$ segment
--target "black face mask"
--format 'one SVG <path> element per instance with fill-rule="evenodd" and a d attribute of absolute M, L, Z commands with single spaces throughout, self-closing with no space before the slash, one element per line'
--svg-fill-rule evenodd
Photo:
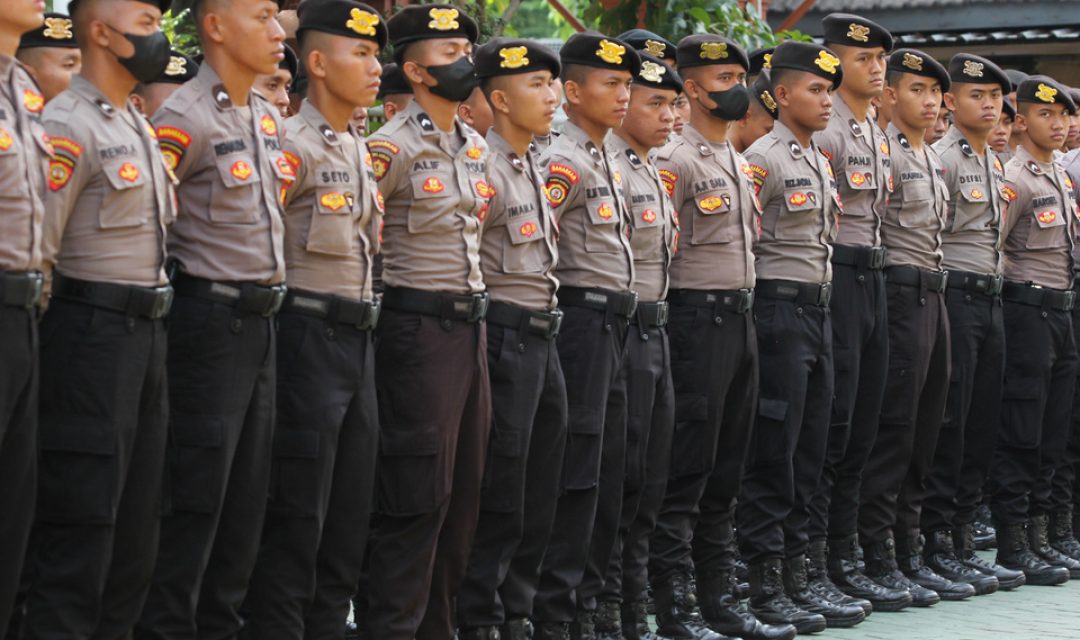
<path fill-rule="evenodd" d="M 735 121 L 740 119 L 746 114 L 750 104 L 750 95 L 747 87 L 737 84 L 728 90 L 715 92 L 708 92 L 708 97 L 718 106 L 706 109 L 714 117 L 727 121 Z"/>
<path fill-rule="evenodd" d="M 105 25 L 110 29 L 123 36 L 134 46 L 134 54 L 130 57 L 123 57 L 117 56 L 119 63 L 126 68 L 137 81 L 144 84 L 152 82 L 164 72 L 170 60 L 170 43 L 166 35 L 160 30 L 149 36 L 131 34 L 120 31 L 109 25 Z"/>
<path fill-rule="evenodd" d="M 474 64 L 470 57 L 466 56 L 450 64 L 424 67 L 432 77 L 436 80 L 436 84 L 430 88 L 432 93 L 451 102 L 462 102 L 468 98 L 478 83 Z"/>

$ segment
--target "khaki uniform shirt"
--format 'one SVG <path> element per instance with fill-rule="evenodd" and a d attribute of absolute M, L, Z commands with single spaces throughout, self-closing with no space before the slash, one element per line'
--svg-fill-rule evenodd
<path fill-rule="evenodd" d="M 621 188 L 621 174 L 615 167 L 615 159 L 608 143 L 613 136 L 609 133 L 603 149 L 597 147 L 583 130 L 571 122 L 567 122 L 562 133 L 541 155 L 540 162 L 546 185 L 545 193 L 558 221 L 560 258 L 556 272 L 562 285 L 566 286 L 624 291 L 632 289 L 634 280 L 633 258 L 627 231 L 628 215 Z"/>
<path fill-rule="evenodd" d="M 279 113 L 270 103 L 253 91 L 246 108 L 233 105 L 220 79 L 209 64 L 203 64 L 197 76 L 171 95 L 153 117 L 162 149 L 180 182 L 178 189 L 179 213 L 168 238 L 169 256 L 179 261 L 185 274 L 216 281 L 236 281 L 277 284 L 284 280 L 285 266 L 283 247 L 284 228 L 280 198 L 283 188 L 294 180 L 295 172 L 285 158 L 281 148 L 282 128 Z"/>
<path fill-rule="evenodd" d="M 1046 164 L 1036 161 L 1024 147 L 1018 146 L 1014 157 L 1005 165 L 1006 192 L 1010 202 L 1005 218 L 1004 237 L 1004 275 L 1007 280 L 1032 283 L 1040 286 L 1058 289 L 1071 289 L 1073 261 L 1071 253 L 1073 249 L 1077 207 L 1074 188 L 1070 188 L 1071 181 L 1062 169 L 1054 163 Z"/>
<path fill-rule="evenodd" d="M 0 54 L 0 195 L 0 271 L 19 272 L 37 270 L 41 265 L 41 233 L 45 209 L 43 198 L 52 149 L 40 120 L 45 100 L 23 65 L 10 56 Z"/>
<path fill-rule="evenodd" d="M 750 176 L 750 165 L 729 143 L 711 144 L 691 124 L 685 124 L 682 136 L 678 136 L 656 152 L 654 158 L 661 179 L 677 212 L 678 235 L 677 248 L 670 267 L 671 288 L 707 290 L 733 290 L 754 287 L 756 280 L 753 247 L 759 225 L 760 208 Z"/>
<path fill-rule="evenodd" d="M 161 152 L 151 123 L 130 103 L 122 111 L 112 106 L 95 86 L 81 76 L 74 77 L 69 89 L 52 100 L 45 109 L 43 121 L 57 151 L 46 200 L 47 210 L 43 240 L 43 264 L 48 273 L 55 269 L 67 276 L 84 280 L 154 287 L 166 284 L 165 263 L 166 254 L 165 241 L 166 228 L 176 217 L 172 174 Z"/>
<path fill-rule="evenodd" d="M 616 165 L 621 174 L 624 198 L 628 205 L 630 224 L 630 237 L 635 269 L 635 281 L 633 287 L 642 302 L 655 302 L 666 298 L 669 284 L 669 269 L 674 252 L 677 227 L 675 221 L 674 208 L 655 167 L 647 158 L 641 158 L 619 135 L 613 135 L 609 146 L 617 157 Z"/>
<path fill-rule="evenodd" d="M 933 147 L 941 160 L 944 171 L 944 179 L 949 191 L 945 231 L 942 238 L 945 269 L 998 275 L 1002 269 L 1000 231 L 1007 202 L 1004 189 L 1004 166 L 993 151 L 987 145 L 982 156 L 977 155 L 958 127 L 954 126 Z"/>
<path fill-rule="evenodd" d="M 885 214 L 889 194 L 892 190 L 890 145 L 885 134 L 871 118 L 859 123 L 846 103 L 836 94 L 832 114 L 828 127 L 813 136 L 813 140 L 829 160 L 836 177 L 838 194 L 843 205 L 842 220 L 836 238 L 836 244 L 855 246 L 879 246 L 881 242 L 880 224 Z"/>
<path fill-rule="evenodd" d="M 508 303 L 535 310 L 551 310 L 557 306 L 556 292 L 559 282 L 554 273 L 558 258 L 557 234 L 554 216 L 543 194 L 543 184 L 535 157 L 529 151 L 519 157 L 493 128 L 487 132 L 486 141 L 490 150 L 489 171 L 495 194 L 490 201 L 490 208 L 484 221 L 480 252 L 484 279 L 492 300 Z"/>
<path fill-rule="evenodd" d="M 285 259 L 289 287 L 356 300 L 372 300 L 372 260 L 378 249 L 378 240 L 382 218 L 382 203 L 375 179 L 371 160 L 363 141 L 351 126 L 347 132 L 335 132 L 315 106 L 305 100 L 298 114 L 286 122 L 284 145 L 286 158 L 294 168 L 296 180 L 285 192 Z"/>
<path fill-rule="evenodd" d="M 785 125 L 777 120 L 772 132 L 757 141 L 745 152 L 758 186 L 758 196 L 763 208 L 761 237 L 755 248 L 758 276 L 762 279 L 779 279 L 815 283 L 832 282 L 831 243 L 836 237 L 840 208 L 833 172 L 828 160 L 812 140 L 810 149 L 804 149 Z"/>
<path fill-rule="evenodd" d="M 489 209 L 488 202 L 495 193 L 488 180 L 489 151 L 485 142 L 476 131 L 455 118 L 454 130 L 448 133 L 439 130 L 415 100 L 392 120 L 377 131 L 368 141 L 380 190 L 385 198 L 383 261 L 382 281 L 386 286 L 411 288 L 455 294 L 481 293 L 485 287 L 481 273 L 479 253 L 481 224 Z"/>
<path fill-rule="evenodd" d="M 1076 201 L 1077 205 L 1080 206 L 1080 149 L 1073 149 L 1066 153 L 1060 163 L 1066 174 L 1071 184 L 1071 188 L 1077 196 Z M 1074 272 L 1080 264 L 1080 229 L 1080 224 L 1075 224 L 1074 229 L 1073 258 Z"/>
<path fill-rule="evenodd" d="M 886 266 L 906 265 L 929 270 L 940 270 L 942 266 L 941 234 L 944 229 L 949 192 L 945 184 L 940 159 L 929 145 L 924 145 L 922 152 L 916 152 L 902 133 L 891 123 L 887 131 L 892 153 L 892 172 L 894 188 L 882 226 L 882 243 L 887 247 Z"/>

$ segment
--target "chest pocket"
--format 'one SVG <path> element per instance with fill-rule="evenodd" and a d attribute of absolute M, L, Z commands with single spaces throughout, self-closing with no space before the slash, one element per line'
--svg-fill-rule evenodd
<path fill-rule="evenodd" d="M 967 229 L 972 230 L 986 227 L 991 222 L 992 214 L 990 209 L 992 196 L 991 188 L 981 182 L 970 182 L 959 185 L 959 196 L 956 201 L 954 216 L 950 227 L 953 232 Z"/>
<path fill-rule="evenodd" d="M 261 177 L 253 154 L 247 151 L 215 156 L 215 166 L 218 179 L 212 181 L 209 217 L 211 221 L 220 224 L 254 224 L 259 220 L 263 210 Z"/>
<path fill-rule="evenodd" d="M 786 240 L 808 240 L 816 238 L 819 232 L 823 194 L 815 187 L 805 187 L 789 188 L 784 190 L 784 202 L 774 223 L 773 234 L 777 239 Z"/>
<path fill-rule="evenodd" d="M 533 273 L 542 271 L 545 265 L 545 256 L 546 248 L 543 243 L 546 233 L 536 210 L 528 214 L 511 218 L 506 223 L 506 229 L 511 242 L 503 244 L 503 270 L 507 273 Z"/>
<path fill-rule="evenodd" d="M 902 194 L 903 200 L 897 216 L 900 227 L 911 228 L 927 227 L 932 223 L 931 219 L 934 214 L 934 196 L 933 191 L 934 187 L 929 177 L 922 179 L 909 181 L 902 184 Z"/>
<path fill-rule="evenodd" d="M 409 233 L 422 233 L 454 230 L 453 220 L 457 203 L 455 196 L 459 196 L 457 185 L 452 174 L 447 172 L 428 172 L 412 175 L 410 179 L 413 193 L 413 200 L 407 212 Z"/>
<path fill-rule="evenodd" d="M 1038 196 L 1033 201 L 1032 220 L 1026 244 L 1027 249 L 1053 249 L 1066 247 L 1068 243 L 1066 232 L 1064 228 L 1067 223 L 1066 216 L 1067 214 L 1060 205 L 1060 200 L 1055 196 L 1050 196 L 1054 201 L 1048 203 L 1049 198 L 1045 196 Z"/>
<path fill-rule="evenodd" d="M 874 190 L 878 187 L 875 179 L 874 168 L 875 164 L 873 156 L 852 156 L 848 158 L 848 164 L 846 170 L 846 180 L 849 187 L 854 190 Z"/>
<path fill-rule="evenodd" d="M 665 222 L 663 218 L 664 210 L 661 201 L 655 200 L 632 204 L 630 209 L 632 230 L 631 239 L 631 246 L 635 262 L 653 262 L 662 261 L 664 257 L 663 247 Z"/>
<path fill-rule="evenodd" d="M 691 245 L 728 243 L 732 240 L 736 226 L 740 223 L 736 216 L 730 216 L 735 199 L 733 188 L 705 191 L 695 196 L 695 205 L 698 215 L 694 216 L 692 223 Z"/>
<path fill-rule="evenodd" d="M 316 172 L 315 198 L 308 233 L 306 247 L 310 252 L 341 256 L 348 256 L 355 250 L 357 239 L 354 222 L 359 205 L 358 178 L 350 167 L 319 166 Z"/>
<path fill-rule="evenodd" d="M 621 251 L 621 245 L 617 235 L 620 231 L 618 226 L 619 218 L 618 203 L 613 195 L 586 198 L 585 244 L 587 252 L 614 253 Z"/>
<path fill-rule="evenodd" d="M 99 212 L 99 227 L 103 229 L 114 228 L 135 227 L 146 223 L 150 213 L 155 210 L 152 182 L 152 176 L 142 159 L 136 156 L 124 156 L 104 161 L 102 170 L 107 184 L 104 191 Z"/>

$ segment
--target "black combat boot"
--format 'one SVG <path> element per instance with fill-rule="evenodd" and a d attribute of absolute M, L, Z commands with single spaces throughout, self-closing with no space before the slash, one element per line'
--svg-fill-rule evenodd
<path fill-rule="evenodd" d="M 499 628 L 500 640 L 528 640 L 532 634 L 532 630 L 531 625 L 527 619 L 521 618 L 505 621 Z"/>
<path fill-rule="evenodd" d="M 923 562 L 923 539 L 918 529 L 911 529 L 905 532 L 906 536 L 897 540 L 897 562 L 900 569 L 909 580 L 925 588 L 936 592 L 942 600 L 951 601 L 963 600 L 975 595 L 975 588 L 969 584 L 953 582 L 937 574 Z"/>
<path fill-rule="evenodd" d="M 648 612 L 647 603 L 643 600 L 638 602 L 622 603 L 621 608 L 622 636 L 626 640 L 667 640 L 651 631 L 648 621 Z"/>
<path fill-rule="evenodd" d="M 561 622 L 533 622 L 533 635 L 532 640 L 570 640 L 569 623 Z"/>
<path fill-rule="evenodd" d="M 1075 536 L 1073 525 L 1073 516 L 1070 510 L 1061 510 L 1050 514 L 1049 533 L 1050 545 L 1060 553 L 1080 562 L 1080 543 Z"/>
<path fill-rule="evenodd" d="M 797 634 L 796 628 L 790 624 L 780 625 L 764 624 L 753 615 L 742 607 L 736 595 L 736 583 L 735 570 L 731 569 L 705 573 L 698 576 L 697 586 L 702 617 L 709 628 L 723 635 L 736 637 L 745 640 L 792 640 Z"/>
<path fill-rule="evenodd" d="M 857 566 L 857 556 L 858 546 L 857 535 L 853 534 L 842 539 L 830 541 L 827 560 L 830 579 L 843 592 L 852 597 L 870 601 L 874 611 L 894 612 L 902 610 L 911 605 L 912 601 L 911 595 L 907 590 L 886 588 L 867 577 Z"/>
<path fill-rule="evenodd" d="M 784 562 L 784 581 L 785 591 L 795 605 L 809 612 L 823 615 L 829 628 L 844 628 L 854 626 L 862 622 L 866 618 L 862 607 L 858 605 L 843 606 L 832 602 L 821 594 L 809 588 L 807 557 L 799 555 Z"/>
<path fill-rule="evenodd" d="M 977 555 L 972 524 L 964 524 L 954 530 L 953 537 L 956 546 L 957 558 L 966 565 L 986 575 L 994 576 L 998 581 L 1000 590 L 1012 590 L 1025 584 L 1026 580 L 1023 572 L 1010 569 L 984 559 Z"/>
<path fill-rule="evenodd" d="M 866 568 L 866 575 L 872 580 L 886 589 L 901 590 L 907 591 L 911 597 L 911 605 L 919 607 L 926 607 L 934 605 L 940 602 L 940 597 L 936 592 L 925 588 L 911 581 L 899 570 L 896 555 L 896 546 L 894 540 L 890 537 L 878 542 L 863 546 Z"/>
<path fill-rule="evenodd" d="M 833 583 L 828 574 L 827 563 L 827 551 L 825 538 L 809 541 L 808 554 L 808 574 L 809 588 L 831 602 L 841 606 L 857 606 L 863 609 L 865 617 L 872 613 L 872 605 L 869 600 L 851 596 L 843 592 Z"/>
<path fill-rule="evenodd" d="M 594 622 L 595 636 L 596 640 L 622 640 L 622 631 L 621 608 L 620 603 L 616 601 L 602 601 L 598 603 L 594 618 Z"/>
<path fill-rule="evenodd" d="M 976 517 L 973 527 L 973 534 L 976 547 L 977 550 L 985 550 L 997 547 L 996 532 L 995 525 L 992 524 L 991 513 L 989 506 L 984 503 L 979 506 L 976 511 Z"/>
<path fill-rule="evenodd" d="M 571 640 L 596 640 L 595 625 L 595 611 L 578 608 L 575 618 L 569 625 L 569 631 Z"/>
<path fill-rule="evenodd" d="M 785 593 L 781 559 L 770 559 L 749 565 L 749 584 L 750 588 L 749 611 L 763 622 L 774 625 L 794 625 L 799 635 L 824 631 L 827 625 L 824 616 L 801 609 Z"/>
<path fill-rule="evenodd" d="M 657 635 L 680 640 L 686 639 L 695 640 L 724 640 L 724 636 L 713 631 L 705 624 L 697 610 L 697 601 L 688 576 L 677 574 L 669 581 L 653 584 L 653 592 L 656 610 Z"/>
<path fill-rule="evenodd" d="M 1024 523 L 994 523 L 998 539 L 997 564 L 1009 569 L 1023 571 L 1027 585 L 1056 585 L 1068 582 L 1070 578 L 1068 569 L 1049 565 L 1030 549 Z"/>
<path fill-rule="evenodd" d="M 1027 531 L 1030 548 L 1049 565 L 1057 567 L 1062 567 L 1068 570 L 1071 579 L 1080 579 L 1080 562 L 1060 552 L 1049 543 L 1049 516 L 1045 514 L 1031 516 Z"/>
<path fill-rule="evenodd" d="M 987 575 L 961 562 L 956 555 L 951 531 L 934 531 L 929 536 L 924 553 L 924 559 L 926 566 L 942 577 L 953 582 L 970 584 L 975 589 L 975 595 L 984 595 L 996 592 L 999 587 L 998 579 L 992 575 Z"/>
<path fill-rule="evenodd" d="M 459 629 L 457 634 L 458 640 L 500 640 L 500 633 L 497 627 L 491 626 L 485 627 L 477 627 L 465 629 Z"/>

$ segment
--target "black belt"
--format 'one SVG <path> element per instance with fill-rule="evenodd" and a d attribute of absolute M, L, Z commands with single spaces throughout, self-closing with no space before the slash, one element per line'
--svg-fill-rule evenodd
<path fill-rule="evenodd" d="M 489 300 L 487 292 L 468 295 L 460 295 L 398 287 L 387 287 L 383 295 L 383 305 L 389 309 L 438 317 L 447 320 L 461 320 L 472 323 L 476 323 L 484 319 L 488 309 Z"/>
<path fill-rule="evenodd" d="M 886 282 L 904 286 L 925 287 L 926 291 L 941 293 L 945 292 L 949 281 L 949 271 L 932 271 L 910 266 L 893 266 L 886 269 Z"/>
<path fill-rule="evenodd" d="M 368 331 L 374 329 L 377 324 L 380 312 L 380 301 L 359 301 L 346 299 L 341 297 L 302 290 L 290 289 L 285 296 L 281 311 L 288 311 L 323 319 L 333 324 L 342 324 L 352 326 L 359 330 Z"/>
<path fill-rule="evenodd" d="M 632 291 L 616 291 L 598 288 L 561 287 L 558 292 L 559 304 L 588 308 L 603 311 L 608 311 L 628 319 L 634 316 L 637 305 L 637 293 Z"/>
<path fill-rule="evenodd" d="M 631 324 L 635 324 L 641 328 L 659 328 L 667 325 L 669 317 L 669 306 L 667 301 L 659 301 L 657 302 L 639 302 L 636 309 L 634 317 L 631 320 Z"/>
<path fill-rule="evenodd" d="M 43 275 L 39 272 L 6 272 L 0 271 L 0 305 L 22 308 L 28 310 L 34 308 L 40 300 L 43 286 Z"/>
<path fill-rule="evenodd" d="M 527 309 L 514 304 L 492 301 L 487 310 L 487 321 L 491 324 L 507 328 L 522 330 L 538 335 L 549 340 L 558 335 L 561 327 L 563 312 L 557 309 L 552 311 L 536 311 Z"/>
<path fill-rule="evenodd" d="M 1071 311 L 1075 305 L 1076 293 L 1072 290 L 1062 290 L 1046 288 L 1035 285 L 1006 281 L 1002 290 L 1002 296 L 1005 301 L 1027 305 L 1048 308 L 1063 311 Z"/>
<path fill-rule="evenodd" d="M 153 288 L 148 288 L 129 285 L 88 281 L 67 277 L 54 272 L 52 291 L 52 297 L 61 300 L 66 300 L 123 313 L 132 317 L 138 316 L 154 320 L 165 317 L 170 310 L 174 294 L 173 287 L 169 285 Z"/>
<path fill-rule="evenodd" d="M 836 265 L 854 266 L 874 270 L 880 270 L 884 268 L 886 251 L 885 247 L 874 247 L 833 245 L 832 263 Z"/>
<path fill-rule="evenodd" d="M 184 273 L 178 273 L 172 282 L 177 294 L 196 297 L 231 306 L 239 310 L 269 317 L 275 315 L 281 307 L 287 291 L 286 285 L 259 285 L 254 283 L 213 281 L 188 275 Z"/>
<path fill-rule="evenodd" d="M 999 275 L 960 271 L 948 271 L 948 288 L 953 289 L 959 289 L 969 293 L 980 294 L 994 298 L 1000 297 L 1004 281 L 1003 276 Z"/>
<path fill-rule="evenodd" d="M 706 290 L 677 289 L 669 291 L 667 299 L 672 304 L 683 306 L 689 306 L 717 311 L 724 309 L 740 314 L 748 312 L 753 306 L 755 294 L 753 289 L 725 290 Z"/>
<path fill-rule="evenodd" d="M 755 291 L 759 297 L 789 301 L 799 304 L 807 304 L 825 307 L 830 304 L 832 292 L 832 283 L 809 283 L 785 280 L 758 280 Z"/>

